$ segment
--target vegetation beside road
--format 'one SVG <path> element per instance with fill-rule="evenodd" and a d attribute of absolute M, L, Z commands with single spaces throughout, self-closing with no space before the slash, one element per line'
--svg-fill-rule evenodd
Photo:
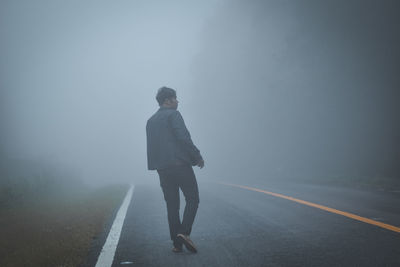
<path fill-rule="evenodd" d="M 77 266 L 84 262 L 94 238 L 102 232 L 107 221 L 121 203 L 128 188 L 128 185 L 109 185 L 96 188 L 82 187 L 59 193 L 53 191 L 44 193 L 17 203 L 3 205 L 0 210 L 0 266 Z"/>
<path fill-rule="evenodd" d="M 374 176 L 347 175 L 346 175 L 313 175 L 291 176 L 286 180 L 292 181 L 307 182 L 321 184 L 326 184 L 336 186 L 343 186 L 347 187 L 369 189 L 373 190 L 388 191 L 396 191 L 400 190 L 400 177 Z"/>

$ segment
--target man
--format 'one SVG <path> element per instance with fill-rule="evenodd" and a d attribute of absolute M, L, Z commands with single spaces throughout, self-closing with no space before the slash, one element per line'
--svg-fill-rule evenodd
<path fill-rule="evenodd" d="M 199 199 L 198 186 L 192 166 L 204 167 L 204 161 L 198 149 L 193 143 L 189 132 L 179 111 L 177 111 L 178 102 L 175 90 L 167 87 L 162 87 L 158 91 L 156 99 L 160 107 L 156 113 L 147 121 L 146 129 L 147 141 L 147 148 L 148 170 L 157 170 L 159 175 L 160 183 L 163 192 L 167 207 L 168 220 L 171 240 L 173 241 L 173 252 L 182 252 L 182 243 L 190 251 L 195 253 L 197 250 L 194 244 L 189 237 L 198 207 Z M 182 222 L 180 221 L 179 210 L 180 206 L 179 189 L 181 189 L 185 197 L 186 204 Z"/>

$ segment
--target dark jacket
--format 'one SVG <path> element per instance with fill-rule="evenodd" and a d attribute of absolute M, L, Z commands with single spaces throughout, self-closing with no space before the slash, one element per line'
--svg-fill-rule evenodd
<path fill-rule="evenodd" d="M 147 145 L 148 170 L 164 169 L 176 165 L 188 164 L 195 166 L 202 158 L 199 150 L 193 143 L 189 132 L 186 127 L 180 112 L 172 108 L 160 107 L 158 111 L 148 120 L 146 125 Z"/>

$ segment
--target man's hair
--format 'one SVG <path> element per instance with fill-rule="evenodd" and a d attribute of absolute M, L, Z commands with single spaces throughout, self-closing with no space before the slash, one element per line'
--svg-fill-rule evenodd
<path fill-rule="evenodd" d="M 176 98 L 176 92 L 174 89 L 163 86 L 164 87 L 159 88 L 156 97 L 156 99 L 160 106 L 163 104 L 166 99 L 172 98 Z"/>

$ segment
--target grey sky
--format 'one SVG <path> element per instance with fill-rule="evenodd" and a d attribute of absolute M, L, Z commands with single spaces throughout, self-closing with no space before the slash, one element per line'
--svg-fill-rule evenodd
<path fill-rule="evenodd" d="M 217 1 L 210 1 L 206 4 L 194 1 L 42 1 L 3 1 L 1 5 L 1 66 L 3 123 L 2 146 L 9 157 L 45 158 L 69 163 L 83 169 L 87 176 L 96 176 L 99 180 L 132 178 L 132 176 L 142 177 L 149 174 L 145 171 L 145 156 L 144 127 L 146 119 L 158 108 L 154 97 L 157 89 L 166 84 L 177 89 L 182 99 L 190 99 L 192 74 L 190 68 L 192 59 L 199 49 L 199 35 L 206 20 L 215 7 Z"/>
<path fill-rule="evenodd" d="M 154 97 L 157 89 L 164 85 L 177 89 L 181 112 L 196 144 L 202 152 L 207 166 L 201 171 L 203 176 L 228 180 L 232 177 L 243 178 L 247 175 L 263 178 L 269 175 L 301 173 L 367 174 L 392 175 L 397 173 L 399 124 L 398 113 L 399 60 L 398 3 L 394 1 L 215 1 L 2 1 L 0 5 L 0 42 L 1 129 L 0 147 L 6 156 L 60 161 L 81 170 L 85 179 L 96 181 L 126 181 L 132 179 L 154 179 L 155 173 L 146 171 L 145 122 L 158 107 Z"/>
<path fill-rule="evenodd" d="M 209 161 L 221 163 L 210 173 L 223 178 L 228 169 L 231 175 L 245 180 L 247 176 L 257 176 L 263 179 L 281 174 L 288 175 L 303 175 L 394 176 L 399 177 L 399 118 L 398 114 L 400 41 L 398 12 L 400 7 L 397 1 L 308 1 L 237 1 L 226 3 L 209 24 L 205 33 L 203 49 L 197 65 L 196 98 L 201 102 L 212 99 L 200 116 L 206 117 L 196 127 L 198 132 L 205 124 L 214 125 L 211 133 L 207 133 L 204 142 L 208 147 L 211 143 L 219 149 L 210 150 Z M 200 88 L 215 88 L 211 92 Z"/>

